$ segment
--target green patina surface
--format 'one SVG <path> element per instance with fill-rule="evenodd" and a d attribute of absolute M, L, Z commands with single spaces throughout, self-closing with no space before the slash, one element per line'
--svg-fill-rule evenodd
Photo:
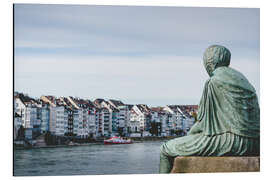
<path fill-rule="evenodd" d="M 243 74 L 229 67 L 231 54 L 229 50 L 222 46 L 214 45 L 206 49 L 203 59 L 205 68 L 210 77 L 205 84 L 198 111 L 198 120 L 191 129 L 187 136 L 174 139 L 163 144 L 161 148 L 160 167 L 160 173 L 169 173 L 171 170 L 174 157 L 179 156 L 244 156 L 259 155 L 260 147 L 259 138 L 260 140 L 260 111 L 256 91 Z"/>

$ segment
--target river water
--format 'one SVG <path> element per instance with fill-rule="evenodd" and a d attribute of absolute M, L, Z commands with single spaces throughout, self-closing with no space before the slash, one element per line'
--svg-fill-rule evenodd
<path fill-rule="evenodd" d="M 146 142 L 142 142 L 130 144 L 114 145 L 93 144 L 85 146 L 75 146 L 51 148 L 46 148 L 22 150 L 14 150 L 14 176 L 34 176 L 79 175 L 94 175 L 117 174 L 154 174 L 158 173 L 159 165 L 159 160 L 160 146 L 165 141 L 148 141 Z"/>

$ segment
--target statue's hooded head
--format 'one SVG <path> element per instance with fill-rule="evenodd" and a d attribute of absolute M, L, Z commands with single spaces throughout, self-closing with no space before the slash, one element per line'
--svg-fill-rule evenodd
<path fill-rule="evenodd" d="M 231 54 L 229 50 L 223 46 L 217 45 L 213 45 L 209 47 L 205 50 L 203 57 L 204 66 L 205 66 L 207 73 L 208 71 L 209 76 L 211 76 L 213 75 L 213 71 L 217 68 L 223 66 L 229 66 L 230 62 Z"/>

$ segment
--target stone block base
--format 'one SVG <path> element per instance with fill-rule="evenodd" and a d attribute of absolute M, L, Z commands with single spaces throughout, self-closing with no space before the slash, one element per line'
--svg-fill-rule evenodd
<path fill-rule="evenodd" d="M 174 161 L 174 165 L 172 170 L 171 173 L 201 173 L 222 172 L 259 172 L 260 170 L 260 157 L 200 157 L 196 156 L 198 157 L 176 157 Z"/>

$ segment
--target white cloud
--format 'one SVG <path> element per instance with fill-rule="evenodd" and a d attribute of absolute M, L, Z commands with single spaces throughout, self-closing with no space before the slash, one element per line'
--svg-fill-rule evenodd
<path fill-rule="evenodd" d="M 117 98 L 135 101 L 143 101 L 157 103 L 198 103 L 204 83 L 208 76 L 202 64 L 202 52 L 211 44 L 221 44 L 229 48 L 233 54 L 232 66 L 244 73 L 259 92 L 259 9 L 221 8 L 190 8 L 168 7 L 136 7 L 102 6 L 74 6 L 52 5 L 15 5 L 15 89 L 27 92 L 36 96 L 43 94 L 66 95 L 74 95 L 84 97 L 106 97 Z"/>
<path fill-rule="evenodd" d="M 193 103 L 199 102 L 204 84 L 208 76 L 202 64 L 202 60 L 197 57 L 163 56 L 135 57 L 131 58 L 125 57 L 90 57 L 81 58 L 63 57 L 56 58 L 50 57 L 43 58 L 35 57 L 15 57 L 15 88 L 19 90 L 25 87 L 32 87 L 28 91 L 38 96 L 44 93 L 48 92 L 48 88 L 53 94 L 60 95 L 74 95 L 86 97 L 105 97 L 125 99 L 132 99 L 159 100 L 187 99 L 183 103 L 190 101 Z M 239 60 L 232 63 L 232 67 L 239 70 L 245 74 L 258 91 L 259 87 L 259 62 L 252 60 Z"/>
<path fill-rule="evenodd" d="M 66 44 L 68 49 L 72 45 L 75 47 L 85 47 L 84 51 L 88 50 L 105 52 L 127 52 L 146 51 L 153 54 L 160 52 L 168 52 L 174 53 L 188 50 L 194 48 L 202 49 L 209 45 L 214 43 L 223 44 L 231 48 L 237 49 L 240 46 L 246 50 L 252 50 L 253 45 L 258 50 L 259 42 L 259 9 L 221 8 L 197 8 L 163 7 L 129 7 L 107 6 L 94 6 L 30 5 L 16 5 L 15 10 L 15 42 L 19 41 L 16 47 L 21 47 L 25 44 L 29 45 L 33 43 L 32 48 L 40 47 L 38 45 L 49 48 L 58 47 Z"/>

